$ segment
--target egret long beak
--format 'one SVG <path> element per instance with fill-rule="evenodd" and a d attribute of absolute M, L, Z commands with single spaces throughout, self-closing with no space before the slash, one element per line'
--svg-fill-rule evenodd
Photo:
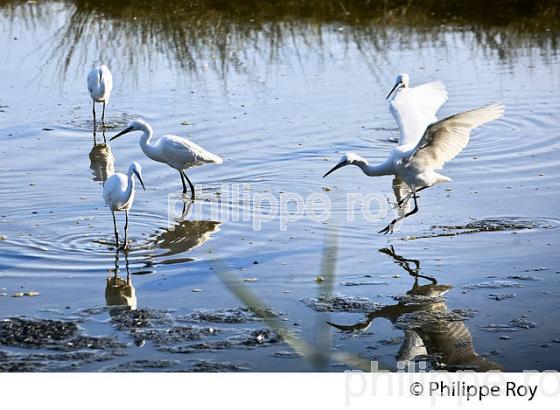
<path fill-rule="evenodd" d="M 142 186 L 144 191 L 145 191 L 145 186 L 142 178 L 140 174 L 141 173 L 138 173 L 135 169 L 134 171 L 135 175 L 139 178 L 138 179 Z"/>
<path fill-rule="evenodd" d="M 330 174 L 336 170 L 347 165 L 349 165 L 349 162 L 345 161 L 343 161 L 339 163 L 326 173 L 323 176 L 323 178 L 327 177 Z"/>
<path fill-rule="evenodd" d="M 128 127 L 116 135 L 111 138 L 110 137 L 110 142 L 111 141 L 119 137 L 132 131 L 133 131 L 133 127 Z"/>
<path fill-rule="evenodd" d="M 389 93 L 386 98 L 386 100 L 389 99 L 389 98 L 393 93 L 402 83 L 403 82 L 400 82 L 396 83 Z"/>

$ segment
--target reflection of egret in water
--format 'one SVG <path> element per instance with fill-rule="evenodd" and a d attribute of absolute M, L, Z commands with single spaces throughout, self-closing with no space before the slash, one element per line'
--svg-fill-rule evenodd
<path fill-rule="evenodd" d="M 158 248 L 166 250 L 161 256 L 164 257 L 181 254 L 202 245 L 212 237 L 212 235 L 220 230 L 221 222 L 199 220 L 195 221 L 187 220 L 183 220 L 176 224 L 171 228 L 157 234 L 153 240 L 154 245 Z M 170 259 L 160 262 L 166 264 L 191 261 L 191 258 L 186 258 L 182 259 Z"/>
<path fill-rule="evenodd" d="M 379 250 L 392 257 L 394 261 L 414 277 L 414 284 L 405 296 L 400 297 L 397 304 L 382 307 L 368 314 L 365 320 L 351 325 L 341 325 L 329 322 L 334 327 L 340 330 L 350 332 L 368 329 L 375 318 L 386 318 L 403 330 L 405 337 L 397 356 L 397 361 L 407 361 L 425 358 L 433 362 L 435 367 L 450 370 L 470 369 L 480 371 L 501 370 L 501 366 L 480 356 L 474 351 L 472 337 L 465 323 L 454 312 L 449 312 L 443 295 L 452 287 L 448 285 L 439 285 L 435 278 L 419 274 L 420 262 L 414 259 L 408 259 L 396 254 L 393 247 Z M 424 285 L 418 285 L 419 278 L 428 279 L 431 283 Z"/>
<path fill-rule="evenodd" d="M 94 131 L 94 144 L 89 154 L 90 164 L 90 168 L 93 172 L 93 181 L 100 181 L 104 184 L 107 178 L 114 174 L 115 170 L 114 165 L 114 157 L 111 149 L 109 145 L 104 143 L 102 144 L 97 144 Z M 103 130 L 103 135 L 105 135 L 105 130 Z"/>
<path fill-rule="evenodd" d="M 107 306 L 114 307 L 126 308 L 134 311 L 137 307 L 137 300 L 135 290 L 132 283 L 129 266 L 128 253 L 124 252 L 125 259 L 126 279 L 119 277 L 119 252 L 118 249 L 115 253 L 115 257 L 114 274 L 106 278 L 105 297 Z"/>

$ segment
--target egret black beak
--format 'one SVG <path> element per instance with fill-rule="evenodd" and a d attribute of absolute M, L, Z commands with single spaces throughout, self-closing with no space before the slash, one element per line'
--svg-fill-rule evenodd
<path fill-rule="evenodd" d="M 111 141 L 119 137 L 132 131 L 133 131 L 133 127 L 128 127 L 116 135 L 111 138 L 110 137 L 110 142 Z"/>
<path fill-rule="evenodd" d="M 142 178 L 140 174 L 135 170 L 134 171 L 135 175 L 139 178 L 138 179 L 142 186 L 144 191 L 145 191 L 145 186 Z"/>
<path fill-rule="evenodd" d="M 349 164 L 347 161 L 344 161 L 339 163 L 326 173 L 323 176 L 323 178 L 327 177 L 330 174 L 336 170 L 340 168 Z"/>
<path fill-rule="evenodd" d="M 403 82 L 400 82 L 396 83 L 389 93 L 386 98 L 386 100 L 389 99 L 389 98 L 393 93 L 402 83 Z"/>

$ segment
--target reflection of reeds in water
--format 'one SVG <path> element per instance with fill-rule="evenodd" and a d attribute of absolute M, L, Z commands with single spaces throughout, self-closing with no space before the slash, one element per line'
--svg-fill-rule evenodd
<path fill-rule="evenodd" d="M 81 72 L 93 61 L 103 61 L 121 69 L 155 69 L 164 64 L 172 63 L 176 68 L 195 75 L 209 68 L 224 76 L 230 71 L 250 72 L 253 64 L 277 62 L 282 56 L 283 47 L 288 46 L 294 55 L 304 55 L 304 47 L 312 47 L 326 57 L 326 35 L 334 35 L 346 45 L 353 45 L 367 57 L 371 67 L 377 58 L 382 58 L 389 46 L 416 47 L 427 45 L 446 46 L 448 32 L 456 33 L 466 46 L 479 47 L 501 59 L 514 59 L 521 49 L 524 55 L 531 48 L 539 48 L 542 55 L 556 54 L 559 34 L 557 25 L 560 9 L 557 1 L 538 1 L 516 0 L 492 2 L 477 0 L 446 2 L 435 0 L 391 0 L 374 2 L 353 0 L 215 1 L 208 0 L 96 1 L 79 0 L 74 2 L 36 3 L 0 0 L 0 14 L 7 22 L 20 15 L 29 25 L 48 24 L 55 13 L 63 12 L 67 22 L 48 43 L 53 61 L 58 61 L 60 74 L 64 77 L 72 65 Z"/>

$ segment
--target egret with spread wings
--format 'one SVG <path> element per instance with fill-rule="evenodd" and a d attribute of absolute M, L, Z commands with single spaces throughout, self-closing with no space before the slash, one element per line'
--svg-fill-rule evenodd
<path fill-rule="evenodd" d="M 387 98 L 396 93 L 390 103 L 390 109 L 400 129 L 399 145 L 393 149 L 386 160 L 378 165 L 371 165 L 365 159 L 354 153 L 346 153 L 337 165 L 327 172 L 324 177 L 336 170 L 347 165 L 356 165 L 368 176 L 394 175 L 393 187 L 399 186 L 402 195 L 402 181 L 411 191 L 399 200 L 398 206 L 405 206 L 412 197 L 414 201 L 414 209 L 399 216 L 378 233 L 392 233 L 396 223 L 418 211 L 417 192 L 442 182 L 452 181 L 450 178 L 437 172 L 444 164 L 457 156 L 468 143 L 471 130 L 483 124 L 499 118 L 504 113 L 504 106 L 500 104 L 493 104 L 454 115 L 437 122 L 435 115 L 440 106 L 447 100 L 447 93 L 444 86 L 439 82 L 428 83 L 412 88 L 408 86 L 409 80 L 407 74 L 402 74 L 397 77 L 397 81 Z"/>

